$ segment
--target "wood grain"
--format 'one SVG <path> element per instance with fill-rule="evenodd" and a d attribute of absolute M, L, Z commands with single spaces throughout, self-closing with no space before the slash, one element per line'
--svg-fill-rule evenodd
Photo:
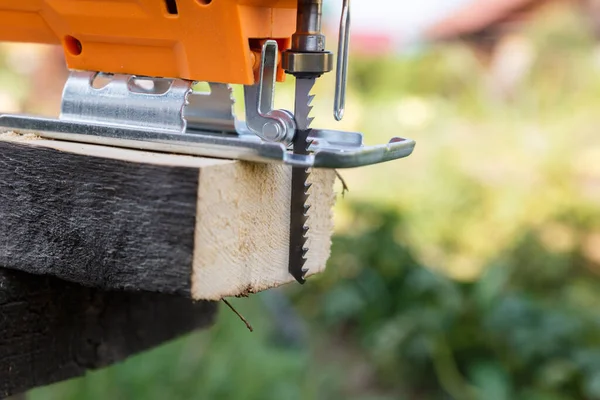
<path fill-rule="evenodd" d="M 198 299 L 217 300 L 227 296 L 245 295 L 292 282 L 293 278 L 287 273 L 289 230 L 290 167 L 272 164 L 266 165 L 142 151 L 42 139 L 38 137 L 5 133 L 0 135 L 0 265 L 36 274 L 49 275 L 85 285 L 104 289 L 139 290 L 178 294 Z M 333 185 L 336 174 L 331 170 L 314 170 L 312 177 L 308 262 L 309 274 L 322 272 L 329 256 L 333 226 L 332 210 L 335 200 Z"/>
<path fill-rule="evenodd" d="M 258 292 L 293 281 L 288 269 L 289 224 L 291 181 L 291 168 L 261 164 L 237 163 L 233 165 L 223 165 L 212 168 L 210 174 L 200 173 L 200 182 L 192 290 L 195 298 L 217 299 L 223 296 L 235 296 Z M 332 208 L 335 202 L 333 187 L 335 176 L 332 170 L 315 170 L 311 175 L 310 201 L 307 263 L 308 277 L 324 270 L 330 251 L 333 227 Z M 222 188 L 236 188 L 227 190 Z"/>
<path fill-rule="evenodd" d="M 189 294 L 192 257 L 198 172 L 193 168 L 167 167 L 92 157 L 23 144 L 0 141 L 0 244 L 0 265 L 37 274 L 49 274 L 89 286 L 108 289 L 146 290 L 166 293 Z"/>
<path fill-rule="evenodd" d="M 0 268 L 0 398 L 36 387 L 83 375 L 86 371 L 109 365 L 196 329 L 208 326 L 213 322 L 217 308 L 217 302 L 196 302 L 179 296 L 147 292 L 109 292 L 63 281 L 53 277 L 34 275 Z"/>

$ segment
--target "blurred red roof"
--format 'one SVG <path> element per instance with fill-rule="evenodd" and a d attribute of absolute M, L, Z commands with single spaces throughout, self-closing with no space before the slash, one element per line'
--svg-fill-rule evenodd
<path fill-rule="evenodd" d="M 425 31 L 424 36 L 426 40 L 433 41 L 450 40 L 468 36 L 476 35 L 495 28 L 515 25 L 526 21 L 534 14 L 546 6 L 561 2 L 579 3 L 581 1 L 573 0 L 473 0 L 454 13 L 434 24 Z"/>
<path fill-rule="evenodd" d="M 387 54 L 393 51 L 394 45 L 394 40 L 389 33 L 375 33 L 370 31 L 360 32 L 362 31 L 352 32 L 350 44 L 351 51 L 354 53 L 358 53 L 364 55 L 376 55 Z"/>

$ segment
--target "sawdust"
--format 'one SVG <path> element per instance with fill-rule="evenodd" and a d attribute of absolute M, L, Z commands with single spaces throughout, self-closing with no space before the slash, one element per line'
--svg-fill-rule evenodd
<path fill-rule="evenodd" d="M 252 285 L 250 284 L 248 284 L 242 291 L 242 292 L 236 295 L 235 296 L 235 297 L 240 298 L 247 298 L 251 295 L 256 293 L 256 291 Z"/>
<path fill-rule="evenodd" d="M 40 140 L 42 138 L 40 136 L 30 133 L 19 133 L 12 131 L 7 131 L 5 132 L 0 132 L 0 139 L 4 140 L 13 141 L 19 142 L 26 141 Z"/>

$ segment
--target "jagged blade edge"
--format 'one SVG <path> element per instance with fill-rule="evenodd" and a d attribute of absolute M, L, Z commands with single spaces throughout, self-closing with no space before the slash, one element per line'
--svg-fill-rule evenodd
<path fill-rule="evenodd" d="M 308 224 L 309 215 L 308 213 L 311 208 L 311 204 L 308 203 L 309 199 L 309 190 L 312 185 L 308 180 L 310 172 L 310 169 L 305 169 L 304 192 L 304 216 L 302 252 L 302 258 L 305 264 L 308 259 L 307 254 L 309 249 L 306 245 L 308 241 L 308 232 L 310 228 Z M 309 92 L 307 100 L 307 106 L 306 125 L 309 131 L 314 119 L 311 115 L 314 107 L 312 104 L 315 98 L 315 95 Z M 312 141 L 307 135 L 305 142 L 305 150 L 308 151 L 308 149 L 312 143 Z M 303 277 L 304 277 L 308 271 L 307 267 L 302 269 Z"/>
<path fill-rule="evenodd" d="M 301 224 L 302 234 L 297 242 L 300 248 L 300 254 L 295 254 L 301 258 L 289 262 L 297 262 L 301 279 L 295 278 L 301 283 L 305 283 L 305 277 L 309 270 L 303 267 L 307 260 L 307 255 L 308 249 L 306 245 L 308 238 L 309 227 L 307 223 L 308 219 L 308 211 L 310 207 L 308 200 L 309 195 L 308 191 L 311 185 L 308 181 L 309 168 L 303 171 L 304 177 L 303 184 L 303 189 L 301 193 L 303 206 Z M 316 95 L 310 94 L 315 80 L 309 81 L 305 80 L 304 82 L 297 82 L 296 89 L 296 105 L 295 109 L 297 122 L 299 127 L 303 127 L 305 132 L 310 130 L 310 126 L 314 118 L 310 116 L 313 108 L 312 103 Z M 301 144 L 297 140 L 294 144 L 294 152 L 299 152 L 307 153 L 308 149 L 312 142 L 307 135 L 304 139 L 304 146 L 300 149 L 296 148 Z"/>

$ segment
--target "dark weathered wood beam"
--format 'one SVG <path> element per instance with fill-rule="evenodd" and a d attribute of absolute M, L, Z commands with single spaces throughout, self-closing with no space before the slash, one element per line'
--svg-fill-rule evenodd
<path fill-rule="evenodd" d="M 52 277 L 35 275 L 0 268 L 0 399 L 32 388 L 80 376 L 87 371 L 109 365 L 193 330 L 209 326 L 214 320 L 218 303 L 204 301 L 198 302 L 179 296 L 147 292 L 112 292 L 89 288 Z"/>

